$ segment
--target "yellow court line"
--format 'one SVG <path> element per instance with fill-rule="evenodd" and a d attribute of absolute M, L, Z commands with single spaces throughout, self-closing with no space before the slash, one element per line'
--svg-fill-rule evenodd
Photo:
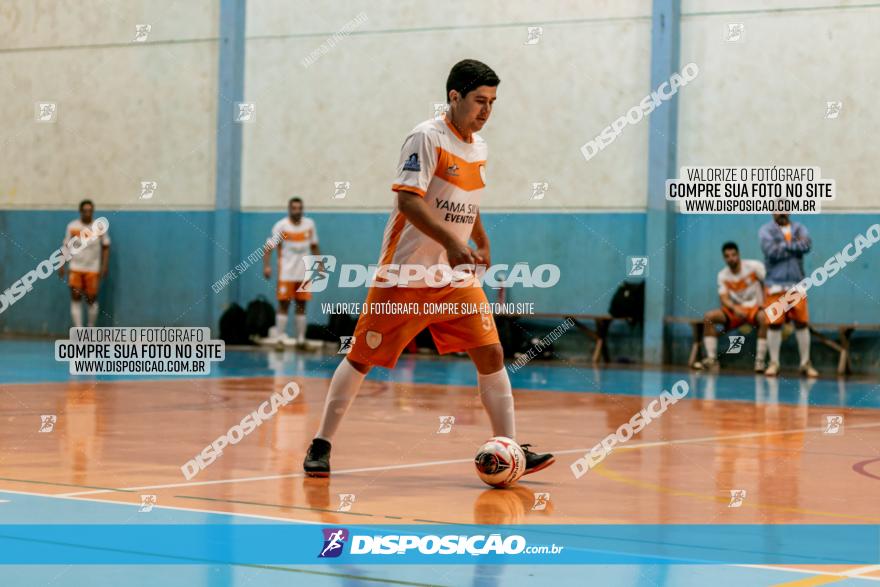
<path fill-rule="evenodd" d="M 843 581 L 849 577 L 845 577 L 830 575 L 819 575 L 788 582 L 775 584 L 771 587 L 809 587 L 828 584 Z"/>

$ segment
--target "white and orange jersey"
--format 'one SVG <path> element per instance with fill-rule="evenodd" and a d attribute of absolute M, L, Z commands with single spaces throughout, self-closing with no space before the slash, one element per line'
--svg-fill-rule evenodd
<path fill-rule="evenodd" d="M 431 119 L 420 124 L 411 131 L 402 147 L 396 180 L 392 186 L 393 191 L 409 191 L 422 196 L 436 219 L 465 243 L 469 240 L 479 212 L 480 197 L 486 181 L 485 170 L 488 148 L 486 142 L 475 133 L 470 143 L 464 141 L 455 128 L 445 119 Z M 444 247 L 408 222 L 397 207 L 396 202 L 386 226 L 379 265 L 415 264 L 426 267 L 450 264 Z M 425 287 L 424 281 L 411 281 L 410 286 Z"/>
<path fill-rule="evenodd" d="M 734 303 L 747 307 L 760 306 L 763 302 L 763 287 L 762 283 L 766 275 L 765 266 L 761 261 L 756 260 L 742 259 L 739 273 L 734 274 L 732 270 L 726 265 L 718 274 L 718 291 L 719 295 L 727 293 Z"/>
<path fill-rule="evenodd" d="M 278 280 L 283 281 L 301 282 L 305 279 L 306 269 L 303 257 L 310 254 L 311 245 L 318 244 L 318 237 L 315 224 L 311 219 L 303 216 L 298 224 L 293 223 L 288 216 L 280 220 L 273 226 L 272 235 L 266 243 L 273 246 L 273 240 L 278 241 L 280 249 L 279 257 Z"/>
<path fill-rule="evenodd" d="M 90 241 L 87 245 L 70 259 L 70 270 L 73 271 L 93 273 L 99 272 L 101 267 L 101 255 L 102 247 L 111 245 L 109 235 L 106 231 L 103 235 Z M 65 248 L 74 236 L 80 236 L 84 228 L 96 235 L 97 229 L 94 220 L 88 224 L 83 223 L 80 219 L 76 219 L 67 224 L 63 241 Z"/>

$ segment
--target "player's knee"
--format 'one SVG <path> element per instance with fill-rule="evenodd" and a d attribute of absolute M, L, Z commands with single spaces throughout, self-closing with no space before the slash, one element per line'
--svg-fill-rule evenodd
<path fill-rule="evenodd" d="M 503 349 L 500 344 L 494 344 L 481 347 L 470 353 L 470 354 L 477 368 L 478 372 L 485 375 L 495 373 L 504 368 L 503 360 L 504 356 Z"/>
<path fill-rule="evenodd" d="M 357 371 L 365 375 L 369 373 L 371 366 L 366 364 L 355 361 L 349 358 L 346 358 L 350 365 Z"/>
<path fill-rule="evenodd" d="M 72 290 L 71 293 L 71 299 L 74 301 L 81 301 L 82 297 L 80 293 Z"/>

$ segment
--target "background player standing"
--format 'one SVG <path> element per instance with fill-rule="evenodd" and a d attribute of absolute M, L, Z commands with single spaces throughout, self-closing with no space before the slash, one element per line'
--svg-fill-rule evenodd
<path fill-rule="evenodd" d="M 717 275 L 718 290 L 721 307 L 704 313 L 704 342 L 707 358 L 692 366 L 698 369 L 708 369 L 717 368 L 718 363 L 717 358 L 718 334 L 715 325 L 723 325 L 725 331 L 736 329 L 745 323 L 758 328 L 757 349 L 754 368 L 756 372 L 764 372 L 766 367 L 765 360 L 767 349 L 767 320 L 764 314 L 760 311 L 763 307 L 763 281 L 765 277 L 765 267 L 759 260 L 741 259 L 737 244 L 733 242 L 727 242 L 721 247 L 726 265 Z"/>
<path fill-rule="evenodd" d="M 267 242 L 268 254 L 264 255 L 264 275 L 266 279 L 271 279 L 271 249 L 281 246 L 278 252 L 278 281 L 276 292 L 278 307 L 276 318 L 276 325 L 269 333 L 270 342 L 288 342 L 286 331 L 290 301 L 295 300 L 295 315 L 294 328 L 297 344 L 301 346 L 305 344 L 306 324 L 306 303 L 311 297 L 311 291 L 297 291 L 305 279 L 306 271 L 304 256 L 308 254 L 315 255 L 320 254 L 316 226 L 313 220 L 303 215 L 304 208 L 302 198 L 294 197 L 288 201 L 288 216 L 280 220 L 273 226 L 272 235 Z"/>
<path fill-rule="evenodd" d="M 68 282 L 71 295 L 71 303 L 70 307 L 72 322 L 75 327 L 83 327 L 81 298 L 85 296 L 87 304 L 87 325 L 92 328 L 96 325 L 99 309 L 97 298 L 101 279 L 106 278 L 108 271 L 110 240 L 108 233 L 104 232 L 100 237 L 90 241 L 75 255 L 71 257 Z M 78 237 L 85 230 L 94 233 L 98 231 L 93 225 L 94 203 L 87 198 L 79 204 L 80 218 L 72 221 L 67 225 L 63 242 L 65 249 L 73 237 Z M 63 279 L 66 267 L 62 265 L 59 269 L 59 274 Z"/>
<path fill-rule="evenodd" d="M 803 256 L 810 251 L 812 242 L 807 230 L 802 224 L 790 221 L 788 214 L 773 214 L 773 220 L 762 226 L 759 231 L 759 237 L 767 268 L 766 283 L 767 291 L 766 306 L 772 304 L 784 295 L 788 289 L 800 282 L 804 277 Z M 798 303 L 782 315 L 772 319 L 768 316 L 769 328 L 767 338 L 770 360 L 765 376 L 777 376 L 779 369 L 780 351 L 782 340 L 782 326 L 786 319 L 794 322 L 796 339 L 800 357 L 800 372 L 809 377 L 817 377 L 818 373 L 812 366 L 810 360 L 810 334 L 808 325 L 809 317 L 806 294 Z"/>
<path fill-rule="evenodd" d="M 431 119 L 416 126 L 404 142 L 392 190 L 396 193 L 396 205 L 386 225 L 379 266 L 403 265 L 459 267 L 490 264 L 489 240 L 479 215 L 479 199 L 485 184 L 486 142 L 475 133 L 481 129 L 490 115 L 500 80 L 492 69 L 476 60 L 465 60 L 454 65 L 445 84 L 449 108 L 446 119 Z M 405 346 L 424 328 L 429 326 L 439 353 L 467 352 L 477 368 L 480 397 L 491 420 L 493 435 L 515 439 L 514 401 L 494 320 L 490 313 L 402 314 L 378 314 L 370 311 L 359 318 L 352 349 L 333 374 L 320 426 L 304 460 L 304 470 L 310 476 L 328 476 L 331 439 L 372 366 L 393 368 Z M 367 308 L 380 304 L 465 304 L 488 305 L 481 287 L 428 286 L 425 279 L 405 286 L 370 287 L 365 304 Z M 526 459 L 526 475 L 553 464 L 553 455 L 535 453 L 522 444 Z M 458 277 L 469 284 L 473 274 Z M 476 250 L 467 244 L 472 239 Z"/>

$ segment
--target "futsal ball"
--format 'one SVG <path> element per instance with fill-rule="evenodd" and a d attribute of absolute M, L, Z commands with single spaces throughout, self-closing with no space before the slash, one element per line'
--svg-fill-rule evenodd
<path fill-rule="evenodd" d="M 507 487 L 513 484 L 523 475 L 526 465 L 524 452 L 517 443 L 507 437 L 493 437 L 480 447 L 475 458 L 475 465 L 479 478 L 491 487 L 502 488 Z"/>

